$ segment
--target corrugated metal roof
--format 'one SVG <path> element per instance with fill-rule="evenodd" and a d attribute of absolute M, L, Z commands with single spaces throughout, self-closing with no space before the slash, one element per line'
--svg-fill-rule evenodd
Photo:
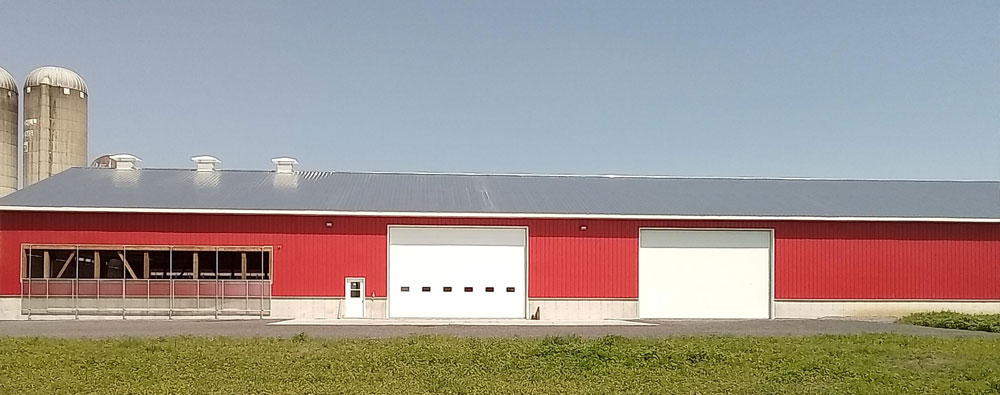
<path fill-rule="evenodd" d="M 808 217 L 1000 220 L 1000 181 L 938 181 L 775 179 L 653 177 L 503 175 L 337 172 L 300 172 L 288 175 L 267 171 L 218 170 L 214 172 L 174 169 L 119 170 L 102 168 L 73 168 L 0 199 L 0 207 L 6 210 L 52 208 L 75 210 L 114 209 L 127 211 L 172 210 L 199 212 L 248 210 L 252 211 L 408 214 L 470 214 L 486 216 L 547 215 L 583 216 L 694 217 Z"/>

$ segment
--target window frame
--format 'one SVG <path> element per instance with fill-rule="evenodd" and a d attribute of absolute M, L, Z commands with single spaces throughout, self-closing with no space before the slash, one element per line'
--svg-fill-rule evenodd
<path fill-rule="evenodd" d="M 223 246 L 201 245 L 167 245 L 99 244 L 65 244 L 43 243 L 20 243 L 21 253 L 20 281 L 55 280 L 123 280 L 139 281 L 154 280 L 158 281 L 169 280 L 234 281 L 274 281 L 274 247 L 259 245 L 229 245 Z M 139 278 L 134 279 L 130 278 L 82 277 L 67 278 L 57 278 L 43 273 L 43 277 L 30 277 L 29 268 L 29 250 L 58 250 L 119 251 L 123 254 L 138 252 L 166 251 L 172 255 L 175 251 L 192 252 L 238 252 L 266 254 L 266 277 L 255 278 L 215 279 L 183 278 L 165 278 L 161 279 Z M 252 266 L 248 263 L 248 269 Z"/>

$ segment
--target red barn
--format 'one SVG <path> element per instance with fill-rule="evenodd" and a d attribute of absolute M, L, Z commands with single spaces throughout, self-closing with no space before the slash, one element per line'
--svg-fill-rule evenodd
<path fill-rule="evenodd" d="M 572 319 L 635 318 L 770 318 L 901 314 L 921 310 L 1000 312 L 1000 181 L 930 181 L 403 173 L 294 171 L 292 160 L 276 160 L 276 171 L 219 170 L 207 159 L 196 169 L 138 169 L 128 156 L 120 156 L 114 168 L 74 168 L 0 199 L 0 312 L 6 320 L 41 315 L 180 315 L 351 318 L 511 318 Z"/>

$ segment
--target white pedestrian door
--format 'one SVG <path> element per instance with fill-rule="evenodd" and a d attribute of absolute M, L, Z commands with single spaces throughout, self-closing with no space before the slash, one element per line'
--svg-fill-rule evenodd
<path fill-rule="evenodd" d="M 364 302 L 365 290 L 365 278 L 352 278 L 350 277 L 345 279 L 345 298 L 343 318 L 363 318 L 365 310 Z"/>
<path fill-rule="evenodd" d="M 395 318 L 525 318 L 526 302 L 526 228 L 448 227 L 390 227 L 389 232 L 388 269 L 389 279 L 388 304 L 389 316 Z"/>
<path fill-rule="evenodd" d="M 639 318 L 769 318 L 771 294 L 771 232 L 756 230 L 682 230 L 644 229 L 640 232 L 639 265 Z"/>

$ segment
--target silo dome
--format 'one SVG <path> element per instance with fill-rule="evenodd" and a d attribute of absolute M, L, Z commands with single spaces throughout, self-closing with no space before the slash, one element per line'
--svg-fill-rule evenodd
<path fill-rule="evenodd" d="M 44 66 L 35 69 L 30 72 L 26 78 L 24 86 L 29 87 L 39 86 L 43 84 L 53 86 L 72 89 L 88 94 L 87 86 L 83 78 L 75 72 L 67 68 L 52 66 Z"/>
<path fill-rule="evenodd" d="M 14 91 L 16 92 L 18 90 L 16 86 L 16 81 L 11 74 L 1 67 L 0 68 L 0 89 L 4 89 Z"/>

